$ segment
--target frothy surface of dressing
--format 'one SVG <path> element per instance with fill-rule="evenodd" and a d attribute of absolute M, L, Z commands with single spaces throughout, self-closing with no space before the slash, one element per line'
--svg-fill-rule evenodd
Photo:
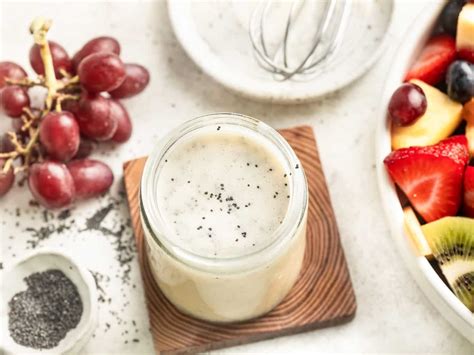
<path fill-rule="evenodd" d="M 290 183 L 282 155 L 269 141 L 246 128 L 227 125 L 202 128 L 187 135 L 174 144 L 162 159 L 158 181 L 158 204 L 161 215 L 166 225 L 173 233 L 169 238 L 181 248 L 203 257 L 231 258 L 246 255 L 261 249 L 273 241 L 275 231 L 282 223 L 286 215 L 290 199 Z"/>

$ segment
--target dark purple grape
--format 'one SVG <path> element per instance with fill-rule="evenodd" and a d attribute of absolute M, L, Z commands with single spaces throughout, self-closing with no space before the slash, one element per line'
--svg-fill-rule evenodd
<path fill-rule="evenodd" d="M 95 38 L 89 41 L 72 57 L 73 65 L 76 70 L 83 59 L 91 54 L 100 52 L 104 52 L 113 53 L 120 56 L 120 46 L 119 42 L 115 39 L 111 37 L 104 36 Z"/>
<path fill-rule="evenodd" d="M 11 188 L 13 186 L 15 175 L 14 177 L 14 172 L 13 167 L 11 167 L 6 171 L 8 172 L 4 172 L 4 165 L 6 161 L 4 159 L 0 159 L 0 197 L 4 196 Z"/>
<path fill-rule="evenodd" d="M 80 132 L 86 137 L 100 141 L 108 140 L 112 138 L 117 129 L 118 123 L 111 114 L 110 104 L 110 100 L 98 95 L 89 95 L 85 94 L 80 101 L 76 113 L 76 117 L 80 128 Z"/>
<path fill-rule="evenodd" d="M 449 0 L 440 15 L 439 20 L 441 26 L 444 31 L 454 37 L 456 36 L 458 19 L 461 10 L 467 1 L 465 0 Z"/>
<path fill-rule="evenodd" d="M 465 61 L 459 60 L 454 62 L 449 66 L 446 78 L 448 96 L 452 99 L 459 102 L 463 103 L 463 104 L 470 100 L 474 95 L 474 64 Z"/>
<path fill-rule="evenodd" d="M 28 94 L 25 89 L 19 86 L 13 85 L 2 88 L 0 94 L 0 106 L 3 110 L 5 114 L 11 117 L 16 118 L 20 117 L 23 113 L 23 108 L 26 108 L 30 106 L 30 100 Z"/>
<path fill-rule="evenodd" d="M 111 115 L 113 119 L 117 121 L 117 129 L 113 137 L 112 136 L 112 141 L 119 143 L 122 143 L 128 141 L 132 133 L 132 123 L 129 116 L 127 111 L 123 105 L 118 101 L 114 100 L 110 100 Z"/>
<path fill-rule="evenodd" d="M 417 85 L 410 83 L 405 83 L 398 88 L 392 95 L 389 105 L 388 110 L 393 122 L 397 125 L 402 126 L 412 125 L 415 121 L 425 113 L 427 106 L 427 102 L 426 97 L 422 89 Z"/>
<path fill-rule="evenodd" d="M 84 58 L 78 68 L 78 73 L 81 83 L 85 90 L 91 93 L 96 93 L 114 90 L 121 85 L 125 78 L 125 69 L 124 65 L 118 56 L 112 53 L 95 53 Z"/>
<path fill-rule="evenodd" d="M 105 164 L 96 160 L 85 159 L 81 160 L 75 160 L 67 164 L 67 166 L 73 179 L 77 198 L 84 199 L 98 196 L 108 191 L 112 184 L 114 179 L 111 169 Z"/>
<path fill-rule="evenodd" d="M 60 208 L 65 207 L 71 204 L 75 197 L 75 191 L 74 182 L 70 173 L 66 166 L 61 163 L 50 161 L 47 161 L 33 164 L 30 168 L 28 181 L 31 192 L 37 201 L 44 206 L 48 208 Z"/>
<path fill-rule="evenodd" d="M 69 112 L 64 111 L 62 112 L 50 112 L 44 117 L 40 124 L 40 140 L 50 158 L 60 161 L 67 161 L 74 157 L 78 151 L 80 140 L 79 126 L 73 114 Z"/>
<path fill-rule="evenodd" d="M 150 77 L 148 70 L 144 67 L 140 65 L 136 64 L 125 64 L 125 70 L 126 76 L 124 82 L 116 89 L 110 92 L 110 95 L 114 98 L 126 98 L 131 97 L 138 94 L 144 90 L 149 83 Z"/>
<path fill-rule="evenodd" d="M 74 155 L 74 159 L 82 159 L 86 158 L 91 155 L 91 154 L 96 147 L 97 143 L 93 141 L 83 137 L 80 140 L 79 148 L 75 156 Z"/>
<path fill-rule="evenodd" d="M 12 62 L 6 61 L 2 61 L 4 62 L 0 62 L 0 88 L 4 87 L 6 84 L 6 80 L 7 78 L 15 80 L 19 80 L 24 78 L 27 77 L 27 74 L 23 68 L 17 64 Z"/>
<path fill-rule="evenodd" d="M 72 73 L 72 62 L 69 56 L 63 47 L 57 43 L 52 41 L 48 41 L 53 61 L 54 71 L 55 69 L 55 76 L 60 79 L 62 76 L 60 72 L 61 69 L 69 73 Z M 40 47 L 38 44 L 34 44 L 31 49 L 29 55 L 30 64 L 36 73 L 41 75 L 45 75 L 44 69 L 44 65 L 40 53 Z"/>

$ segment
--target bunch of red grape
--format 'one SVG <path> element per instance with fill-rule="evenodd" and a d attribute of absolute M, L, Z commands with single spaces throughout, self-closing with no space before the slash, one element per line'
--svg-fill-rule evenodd
<path fill-rule="evenodd" d="M 50 109 L 30 107 L 30 98 L 27 90 L 33 86 L 44 86 L 49 90 L 46 70 L 45 55 L 38 44 L 32 46 L 29 57 L 32 68 L 40 76 L 34 80 L 29 79 L 24 69 L 13 62 L 0 62 L 0 107 L 6 115 L 12 118 L 13 131 L 0 138 L 0 196 L 6 194 L 12 186 L 17 172 L 26 171 L 30 190 L 37 201 L 47 208 L 61 208 L 69 205 L 76 199 L 90 198 L 106 192 L 114 181 L 111 169 L 104 163 L 87 158 L 97 142 L 108 141 L 123 143 L 131 137 L 132 125 L 128 112 L 118 99 L 129 98 L 143 91 L 149 82 L 149 73 L 142 65 L 123 63 L 120 57 L 120 45 L 116 39 L 109 37 L 100 37 L 88 41 L 71 59 L 61 45 L 52 41 L 48 42 L 53 65 L 55 78 L 59 84 Z"/>

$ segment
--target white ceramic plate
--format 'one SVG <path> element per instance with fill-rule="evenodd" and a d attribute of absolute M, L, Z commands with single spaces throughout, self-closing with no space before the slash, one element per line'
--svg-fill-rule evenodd
<path fill-rule="evenodd" d="M 408 69 L 430 35 L 434 24 L 444 5 L 443 1 L 436 3 L 430 3 L 416 19 L 416 25 L 411 26 L 404 39 L 403 44 L 397 52 L 397 56 L 387 77 L 386 86 L 381 103 L 379 114 L 380 122 L 376 136 L 376 162 L 379 188 L 388 222 L 391 230 L 392 236 L 402 256 L 405 263 L 421 289 L 443 316 L 462 334 L 471 342 L 474 342 L 474 315 L 459 300 L 444 283 L 424 256 L 418 256 L 408 237 L 404 231 L 403 211 L 394 186 L 383 164 L 383 160 L 391 151 L 390 125 L 387 116 L 388 103 L 393 92 L 401 83 Z"/>
<path fill-rule="evenodd" d="M 380 55 L 390 36 L 393 7 L 393 0 L 374 1 L 360 0 L 353 0 L 350 17 L 344 39 L 336 56 L 336 60 L 325 66 L 322 73 L 313 79 L 303 81 L 299 80 L 277 81 L 258 65 L 254 57 L 248 31 L 250 17 L 258 1 L 240 1 L 234 0 L 218 1 L 168 0 L 169 14 L 172 26 L 179 41 L 187 53 L 203 71 L 225 87 L 237 93 L 256 100 L 285 103 L 300 103 L 313 100 L 323 95 L 341 88 L 362 75 L 373 65 Z"/>

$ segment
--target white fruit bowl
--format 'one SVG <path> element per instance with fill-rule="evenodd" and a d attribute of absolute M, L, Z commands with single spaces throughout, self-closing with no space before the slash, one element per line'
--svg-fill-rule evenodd
<path fill-rule="evenodd" d="M 397 195 L 395 187 L 384 167 L 383 160 L 391 151 L 391 143 L 390 126 L 387 113 L 388 104 L 393 91 L 399 86 L 412 63 L 430 35 L 436 20 L 444 6 L 444 2 L 435 2 L 426 6 L 421 15 L 417 17 L 416 22 L 407 32 L 392 64 L 386 79 L 386 84 L 378 114 L 380 124 L 377 128 L 376 141 L 376 163 L 379 189 L 385 212 L 392 236 L 405 263 L 423 292 L 443 316 L 464 336 L 470 341 L 474 343 L 474 316 L 451 291 L 435 271 L 425 257 L 419 256 L 404 230 L 404 220 L 402 207 Z"/>

